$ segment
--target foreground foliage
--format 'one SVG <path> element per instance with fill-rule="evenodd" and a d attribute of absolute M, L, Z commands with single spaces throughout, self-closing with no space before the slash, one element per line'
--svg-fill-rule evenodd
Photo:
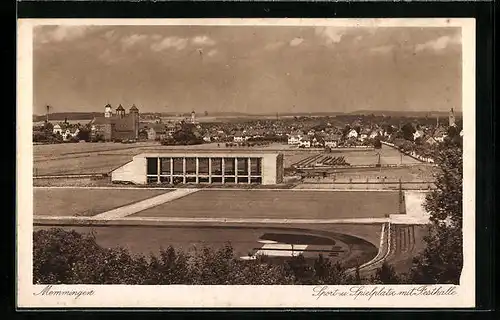
<path fill-rule="evenodd" d="M 439 172 L 436 178 L 436 189 L 428 194 L 424 207 L 430 213 L 431 225 L 430 235 L 424 238 L 426 245 L 425 251 L 414 259 L 413 266 L 409 276 L 412 282 L 427 284 L 459 284 L 460 277 L 463 265 L 463 244 L 462 221 L 463 213 L 462 208 L 463 160 L 461 140 L 456 139 L 448 139 L 437 152 L 435 159 L 439 167 Z"/>
<path fill-rule="evenodd" d="M 264 257 L 251 261 L 244 261 L 235 257 L 233 249 L 229 244 L 218 250 L 204 248 L 193 254 L 177 251 L 172 246 L 160 251 L 158 255 L 145 256 L 132 254 L 124 248 L 105 248 L 97 244 L 94 234 L 85 234 L 55 228 L 34 232 L 34 254 L 33 267 L 35 284 L 116 284 L 159 285 L 178 284 L 201 285 L 277 285 L 300 284 L 352 284 L 352 278 L 346 274 L 345 268 L 321 256 L 311 263 L 301 256 L 291 258 L 283 263 L 275 263 Z"/>

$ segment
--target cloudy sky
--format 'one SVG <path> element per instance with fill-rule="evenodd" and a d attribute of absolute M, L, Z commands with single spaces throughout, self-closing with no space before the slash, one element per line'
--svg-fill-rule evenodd
<path fill-rule="evenodd" d="M 452 107 L 461 111 L 461 37 L 459 28 L 416 28 L 402 27 L 368 28 L 259 26 L 37 26 L 34 32 L 34 113 L 43 114 L 47 104 L 53 106 L 53 112 L 78 111 L 102 111 L 104 105 L 109 102 L 115 107 L 120 103 L 127 107 L 134 103 L 144 112 L 231 111 L 250 113 L 303 112 L 348 112 L 359 110 L 447 111 Z"/>

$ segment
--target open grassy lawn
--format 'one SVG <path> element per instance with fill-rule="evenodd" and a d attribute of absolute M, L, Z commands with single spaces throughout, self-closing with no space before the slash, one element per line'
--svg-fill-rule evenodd
<path fill-rule="evenodd" d="M 313 191 L 267 190 L 203 190 L 187 196 L 135 214 L 135 216 L 152 217 L 160 216 L 171 217 L 214 217 L 237 218 L 285 218 L 322 219 L 383 217 L 387 214 L 398 212 L 399 199 L 397 192 L 373 192 L 325 191 L 317 192 Z"/>
<path fill-rule="evenodd" d="M 129 204 L 171 191 L 169 190 L 114 189 L 101 189 L 57 188 L 53 189 L 39 188 L 34 188 L 34 210 L 33 215 L 57 216 L 92 216 L 121 206 Z"/>
<path fill-rule="evenodd" d="M 108 173 L 118 167 L 132 160 L 132 155 L 86 155 L 84 156 L 80 155 L 77 157 L 73 157 L 69 158 L 39 161 L 34 161 L 33 172 L 34 176 L 45 175 L 83 174 L 99 174 Z"/>
<path fill-rule="evenodd" d="M 125 149 L 129 149 L 142 147 L 151 145 L 151 143 L 143 143 L 127 144 L 107 142 L 108 143 L 65 143 L 59 144 L 37 145 L 33 145 L 33 153 L 35 158 L 40 157 L 46 157 L 50 158 L 63 156 L 68 155 L 75 155 L 85 153 L 91 153 L 95 152 Z"/>

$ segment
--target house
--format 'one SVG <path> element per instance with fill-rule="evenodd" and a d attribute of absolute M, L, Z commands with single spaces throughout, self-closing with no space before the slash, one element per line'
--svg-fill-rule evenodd
<path fill-rule="evenodd" d="M 237 132 L 234 134 L 233 141 L 236 142 L 244 142 L 246 139 L 243 133 L 241 132 Z"/>
<path fill-rule="evenodd" d="M 203 136 L 203 140 L 206 142 L 211 142 L 212 140 L 212 138 L 210 134 L 206 134 Z"/>
<path fill-rule="evenodd" d="M 358 134 L 358 138 L 361 142 L 362 141 L 366 140 L 369 136 L 370 132 L 370 130 L 366 128 L 361 130 L 359 136 Z"/>
<path fill-rule="evenodd" d="M 368 137 L 371 139 L 375 139 L 376 137 L 381 135 L 379 131 L 375 130 L 374 130 L 372 131 L 371 131 Z"/>
<path fill-rule="evenodd" d="M 63 130 L 61 126 L 62 125 L 56 124 L 53 127 L 53 134 L 57 134 L 62 135 Z"/>
<path fill-rule="evenodd" d="M 422 138 L 424 136 L 424 132 L 421 130 L 416 130 L 413 134 L 413 139 L 416 140 L 419 138 Z"/>
<path fill-rule="evenodd" d="M 166 125 L 161 124 L 157 123 L 159 124 L 153 124 L 148 128 L 147 132 L 148 140 L 162 140 L 166 138 L 167 136 L 167 132 L 165 126 Z"/>
<path fill-rule="evenodd" d="M 324 146 L 324 144 L 323 139 L 322 139 L 318 137 L 314 136 L 311 141 L 311 146 L 316 147 L 320 147 Z"/>
<path fill-rule="evenodd" d="M 306 148 L 310 148 L 311 146 L 311 140 L 309 136 L 305 136 L 301 138 L 299 143 L 299 147 Z"/>
<path fill-rule="evenodd" d="M 358 137 L 358 133 L 355 129 L 351 129 L 348 133 L 347 137 L 349 138 L 353 138 L 357 139 Z"/>
<path fill-rule="evenodd" d="M 72 139 L 73 138 L 77 137 L 78 133 L 80 132 L 79 128 L 68 128 L 62 133 L 63 141 L 68 141 Z"/>
<path fill-rule="evenodd" d="M 303 136 L 304 135 L 300 132 L 292 132 L 288 137 L 288 144 L 291 145 L 299 145 L 300 143 L 300 141 Z"/>
<path fill-rule="evenodd" d="M 178 124 L 170 122 L 165 125 L 165 129 L 167 136 L 172 136 L 179 128 Z"/>
<path fill-rule="evenodd" d="M 341 136 L 337 134 L 331 134 L 333 135 L 329 135 L 324 138 L 324 143 L 325 147 L 328 147 L 333 148 L 337 147 L 341 139 Z"/>
<path fill-rule="evenodd" d="M 434 132 L 432 136 L 437 142 L 443 142 L 447 135 L 444 129 L 441 128 L 437 128 Z"/>

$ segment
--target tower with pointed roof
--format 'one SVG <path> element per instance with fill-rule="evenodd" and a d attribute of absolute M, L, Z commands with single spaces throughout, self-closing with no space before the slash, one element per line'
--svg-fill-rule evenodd
<path fill-rule="evenodd" d="M 121 104 L 117 107 L 116 112 L 116 113 L 119 118 L 123 118 L 125 115 L 125 110 Z"/>
<path fill-rule="evenodd" d="M 110 104 L 108 103 L 107 105 L 106 103 L 105 110 L 104 114 L 105 118 L 111 118 L 112 116 L 112 108 Z"/>

